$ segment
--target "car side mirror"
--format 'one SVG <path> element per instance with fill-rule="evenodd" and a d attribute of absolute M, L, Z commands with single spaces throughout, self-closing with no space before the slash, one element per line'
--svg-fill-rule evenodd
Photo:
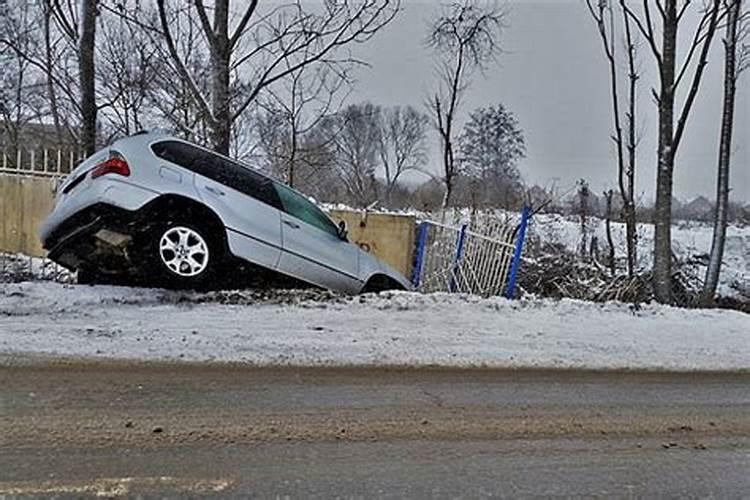
<path fill-rule="evenodd" d="M 348 231 L 346 222 L 342 220 L 343 221 L 340 221 L 337 228 L 338 230 L 338 234 L 339 238 L 345 241 L 349 240 L 348 239 Z"/>

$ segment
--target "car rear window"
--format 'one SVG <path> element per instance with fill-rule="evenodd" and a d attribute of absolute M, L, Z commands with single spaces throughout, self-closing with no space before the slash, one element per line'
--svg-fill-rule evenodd
<path fill-rule="evenodd" d="M 160 158 L 178 165 L 243 193 L 278 209 L 283 209 L 278 195 L 270 179 L 238 163 L 206 150 L 180 141 L 160 141 L 151 146 L 152 151 Z"/>

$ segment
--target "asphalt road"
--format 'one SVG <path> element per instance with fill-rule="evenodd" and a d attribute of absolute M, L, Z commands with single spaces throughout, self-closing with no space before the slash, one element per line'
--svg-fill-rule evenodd
<path fill-rule="evenodd" d="M 27 496 L 70 498 L 89 496 L 201 497 L 214 495 L 235 497 L 348 498 L 451 498 L 551 496 L 750 498 L 750 374 L 655 374 L 534 371 L 352 370 L 261 369 L 196 366 L 134 366 L 108 364 L 0 367 L 0 497 Z"/>

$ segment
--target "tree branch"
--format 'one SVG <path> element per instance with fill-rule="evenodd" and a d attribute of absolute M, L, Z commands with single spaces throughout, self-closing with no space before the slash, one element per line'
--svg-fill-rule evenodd
<path fill-rule="evenodd" d="M 689 114 L 698 92 L 703 73 L 707 64 L 707 60 L 711 43 L 717 28 L 717 19 L 719 14 L 720 0 L 713 0 L 713 5 L 710 23 L 705 41 L 704 42 L 689 93 L 677 123 L 677 126 L 673 141 L 673 150 L 677 150 L 682 137 Z"/>
<path fill-rule="evenodd" d="M 215 120 L 208 104 L 186 67 L 178 53 L 170 30 L 164 4 L 166 0 L 157 0 L 157 4 L 162 33 L 165 39 L 170 56 L 181 78 L 188 86 L 192 95 L 198 104 L 200 111 L 207 120 L 211 122 Z"/>
<path fill-rule="evenodd" d="M 231 36 L 229 42 L 230 50 L 234 48 L 237 44 L 254 13 L 258 4 L 258 0 L 251 0 L 249 5 L 244 14 L 235 31 Z"/>

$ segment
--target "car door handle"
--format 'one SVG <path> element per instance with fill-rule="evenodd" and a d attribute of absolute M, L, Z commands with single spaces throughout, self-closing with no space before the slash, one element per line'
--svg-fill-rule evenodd
<path fill-rule="evenodd" d="M 219 196 L 223 196 L 225 195 L 224 191 L 221 190 L 210 186 L 205 186 L 205 189 L 215 195 Z"/>
<path fill-rule="evenodd" d="M 283 223 L 288 226 L 294 229 L 299 229 L 300 227 L 300 225 L 292 221 L 288 220 L 283 220 Z"/>

